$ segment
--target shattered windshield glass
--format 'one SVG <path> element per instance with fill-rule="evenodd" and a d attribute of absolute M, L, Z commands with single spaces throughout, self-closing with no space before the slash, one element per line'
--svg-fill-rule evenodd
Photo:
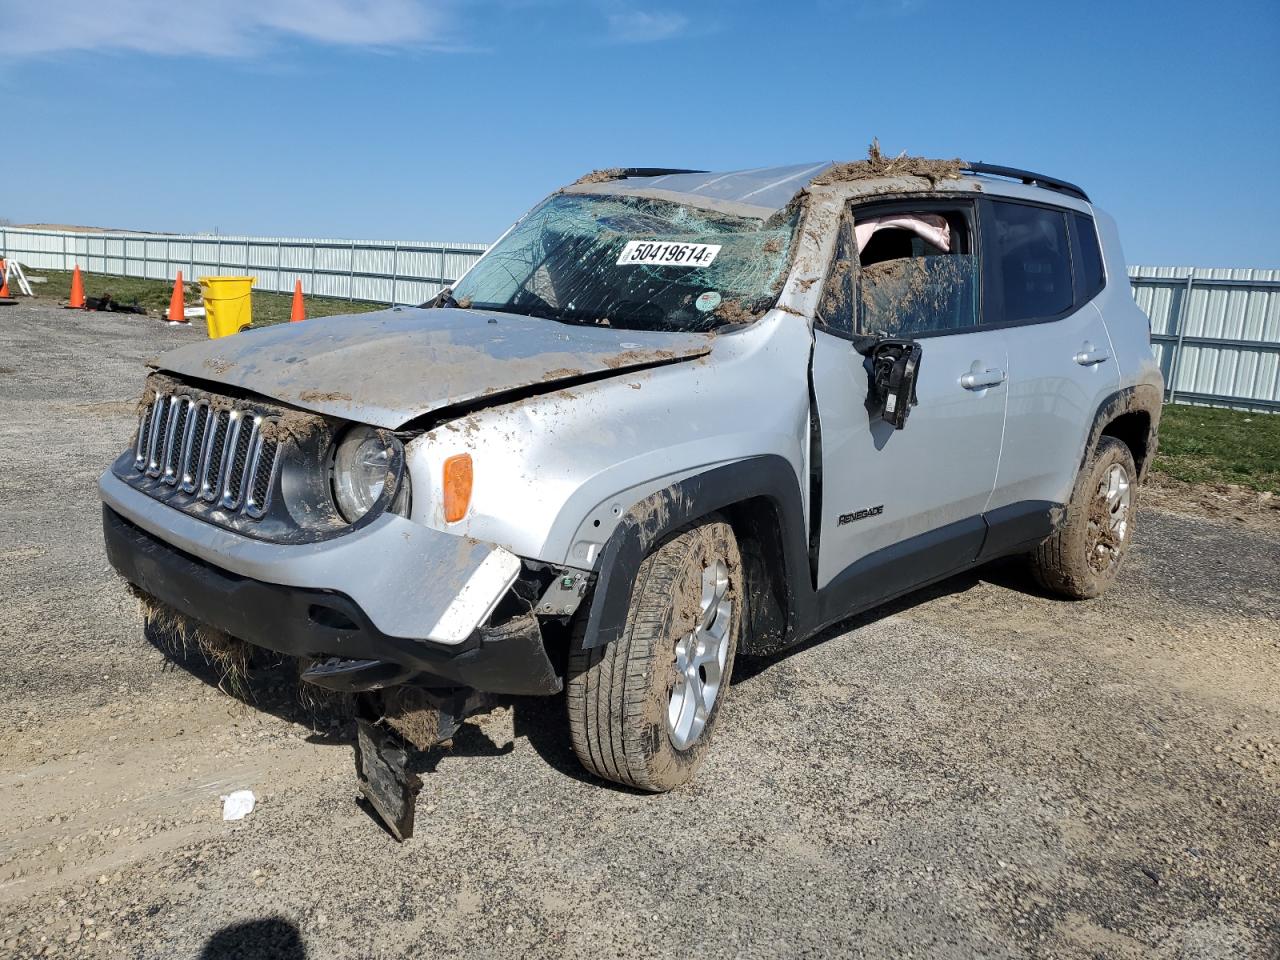
<path fill-rule="evenodd" d="M 671 201 L 622 196 L 557 194 L 533 210 L 460 281 L 452 293 L 459 305 L 524 314 L 566 322 L 642 330 L 704 331 L 727 323 L 750 322 L 774 304 L 785 276 L 798 210 L 764 220 L 733 216 Z"/>

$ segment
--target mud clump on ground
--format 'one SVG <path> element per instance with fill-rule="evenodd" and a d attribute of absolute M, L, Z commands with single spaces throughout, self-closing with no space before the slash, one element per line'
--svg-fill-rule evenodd
<path fill-rule="evenodd" d="M 1240 526 L 1280 540 L 1280 496 L 1233 484 L 1195 484 L 1175 479 L 1155 471 L 1149 471 L 1139 497 L 1141 505 L 1182 515 L 1211 519 Z"/>
<path fill-rule="evenodd" d="M 960 178 L 965 162 L 957 158 L 949 159 L 933 159 L 908 155 L 904 152 L 894 157 L 886 157 L 881 151 L 878 140 L 873 140 L 868 149 L 867 159 L 838 164 L 820 174 L 811 181 L 811 185 L 819 186 L 857 180 L 896 177 L 918 177 L 929 180 L 931 186 L 936 186 L 940 181 Z"/>

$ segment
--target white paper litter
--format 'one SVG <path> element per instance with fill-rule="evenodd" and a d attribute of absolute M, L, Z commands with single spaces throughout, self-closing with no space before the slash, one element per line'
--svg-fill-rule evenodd
<path fill-rule="evenodd" d="M 237 821 L 242 819 L 254 810 L 256 802 L 255 796 L 251 790 L 238 790 L 228 795 L 222 796 L 223 806 L 223 821 Z"/>

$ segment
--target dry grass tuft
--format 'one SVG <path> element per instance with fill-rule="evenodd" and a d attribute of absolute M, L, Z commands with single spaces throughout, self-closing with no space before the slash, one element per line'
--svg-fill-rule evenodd
<path fill-rule="evenodd" d="M 438 742 L 439 724 L 439 712 L 419 689 L 411 687 L 396 687 L 383 692 L 383 720 L 411 744 L 420 750 L 426 751 Z"/>
<path fill-rule="evenodd" d="M 626 171 L 622 168 L 595 169 L 576 180 L 571 186 L 601 183 L 622 179 L 626 177 Z"/>
<path fill-rule="evenodd" d="M 317 661 L 300 656 L 297 660 L 297 698 L 300 705 L 311 717 L 313 723 L 317 722 L 321 717 L 345 722 L 354 718 L 356 714 L 356 695 L 332 690 L 306 682 L 301 679 L 303 673 Z"/>
<path fill-rule="evenodd" d="M 219 676 L 219 689 L 243 700 L 251 699 L 251 693 L 248 684 L 248 675 L 251 646 L 245 642 L 193 620 L 157 600 L 129 583 L 128 590 L 138 602 L 139 611 L 152 634 L 175 656 L 186 658 L 194 647 Z"/>
<path fill-rule="evenodd" d="M 876 138 L 869 146 L 867 159 L 838 164 L 811 180 L 813 185 L 824 185 L 863 179 L 901 177 L 919 177 L 929 180 L 932 187 L 942 180 L 959 178 L 965 165 L 961 159 L 933 159 L 908 155 L 904 152 L 894 157 L 887 157 L 883 153 Z"/>

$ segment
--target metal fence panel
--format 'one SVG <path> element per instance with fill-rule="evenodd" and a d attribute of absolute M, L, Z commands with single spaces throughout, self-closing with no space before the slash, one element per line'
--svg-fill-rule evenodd
<path fill-rule="evenodd" d="M 1280 410 L 1280 270 L 1241 268 L 1139 267 L 1130 267 L 1130 279 L 1136 302 L 1151 318 L 1153 347 L 1166 377 L 1166 399 L 1215 404 L 1255 410 Z"/>
<path fill-rule="evenodd" d="M 289 293 L 300 279 L 307 294 L 402 304 L 424 302 L 465 272 L 487 248 L 484 244 L 265 237 L 96 233 L 0 227 L 0 255 L 14 257 L 27 267 L 66 270 L 79 266 L 89 272 L 172 281 L 180 269 L 188 281 L 204 276 L 255 275 L 255 289 Z"/>

